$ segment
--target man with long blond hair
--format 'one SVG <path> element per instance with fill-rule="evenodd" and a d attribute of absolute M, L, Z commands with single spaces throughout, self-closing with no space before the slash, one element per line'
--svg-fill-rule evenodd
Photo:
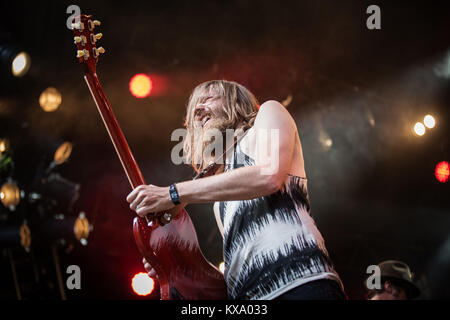
<path fill-rule="evenodd" d="M 195 88 L 189 99 L 185 123 L 187 135 L 184 141 L 184 155 L 196 172 L 201 172 L 212 163 L 216 165 L 215 175 L 190 181 L 179 182 L 167 187 L 148 185 L 139 186 L 128 195 L 127 200 L 140 217 L 150 213 L 168 210 L 180 203 L 214 203 L 214 211 L 218 225 L 223 237 L 224 274 L 229 299 L 346 299 L 341 281 L 331 262 L 322 237 L 310 213 L 310 206 L 301 144 L 295 122 L 284 106 L 272 99 L 259 106 L 257 100 L 251 92 L 238 83 L 222 80 L 204 82 Z M 152 277 L 156 273 L 144 259 L 145 268 Z M 233 143 L 222 144 L 229 135 Z"/>

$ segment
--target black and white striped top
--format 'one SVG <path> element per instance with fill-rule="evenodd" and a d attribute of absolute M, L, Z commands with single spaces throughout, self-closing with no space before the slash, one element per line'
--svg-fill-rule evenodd
<path fill-rule="evenodd" d="M 293 288 L 308 282 L 321 279 L 334 279 L 342 286 L 340 279 L 331 262 L 322 237 L 315 224 L 310 214 L 310 206 L 307 188 L 306 179 L 290 175 L 282 190 L 268 196 L 242 201 L 227 201 L 219 203 L 219 211 L 224 230 L 223 244 L 225 268 L 225 276 L 229 299 L 273 299 Z M 254 165 L 254 160 L 245 154 L 237 155 L 242 151 L 237 143 L 233 159 L 226 164 L 225 172 L 239 167 Z M 239 164 L 236 159 L 244 159 L 243 163 Z"/>

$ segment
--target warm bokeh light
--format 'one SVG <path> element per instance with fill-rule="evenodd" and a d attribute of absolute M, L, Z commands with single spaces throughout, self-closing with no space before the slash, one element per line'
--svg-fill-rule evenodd
<path fill-rule="evenodd" d="M 26 52 L 20 52 L 13 60 L 11 67 L 11 71 L 14 76 L 19 77 L 25 75 L 29 68 L 31 63 L 31 60 L 29 56 Z"/>
<path fill-rule="evenodd" d="M 223 274 L 225 270 L 225 266 L 224 262 L 221 262 L 219 265 L 219 269 L 222 274 Z"/>
<path fill-rule="evenodd" d="M 9 141 L 6 139 L 0 139 L 0 154 L 8 150 L 9 148 Z"/>
<path fill-rule="evenodd" d="M 62 97 L 60 92 L 55 88 L 51 87 L 48 88 L 42 92 L 39 98 L 39 103 L 42 109 L 47 112 L 52 112 L 58 109 L 62 101 Z"/>
<path fill-rule="evenodd" d="M 444 183 L 448 181 L 450 173 L 449 163 L 446 161 L 442 161 L 436 165 L 435 171 L 435 175 L 438 181 L 442 183 Z"/>
<path fill-rule="evenodd" d="M 31 245 L 31 241 L 32 241 L 31 237 L 31 233 L 30 229 L 26 223 L 26 222 L 22 224 L 19 230 L 20 238 L 20 243 L 25 250 L 28 251 Z"/>
<path fill-rule="evenodd" d="M 329 150 L 333 145 L 333 140 L 322 130 L 320 130 L 319 137 L 318 139 L 320 143 L 324 150 Z"/>
<path fill-rule="evenodd" d="M 430 115 L 426 115 L 424 118 L 424 123 L 427 128 L 431 128 L 430 129 L 435 127 L 436 122 L 434 117 Z"/>
<path fill-rule="evenodd" d="M 153 279 L 149 277 L 147 273 L 142 272 L 135 275 L 132 280 L 132 288 L 134 292 L 138 295 L 144 296 L 148 295 L 153 292 L 155 283 Z"/>
<path fill-rule="evenodd" d="M 130 80 L 129 87 L 130 92 L 136 97 L 139 98 L 144 98 L 150 95 L 151 91 L 152 91 L 153 85 L 152 81 L 150 77 L 144 74 L 137 74 Z"/>
<path fill-rule="evenodd" d="M 88 220 L 84 212 L 80 212 L 80 213 L 76 220 L 75 219 L 74 229 L 74 233 L 77 240 L 83 245 L 87 245 L 87 238 L 89 237 L 90 231 L 90 225 Z"/>
<path fill-rule="evenodd" d="M 63 163 L 70 157 L 72 150 L 72 144 L 69 142 L 64 142 L 59 146 L 54 155 L 54 162 L 59 165 Z"/>
<path fill-rule="evenodd" d="M 422 123 L 418 122 L 417 122 L 414 127 L 414 131 L 417 135 L 421 136 L 425 134 L 425 127 Z"/>
<path fill-rule="evenodd" d="M 0 201 L 7 207 L 13 207 L 17 205 L 20 201 L 20 192 L 19 188 L 15 183 L 11 182 L 7 182 L 2 185 L 2 186 L 0 190 Z"/>

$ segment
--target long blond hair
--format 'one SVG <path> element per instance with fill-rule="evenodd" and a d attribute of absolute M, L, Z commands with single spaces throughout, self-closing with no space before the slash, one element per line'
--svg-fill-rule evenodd
<path fill-rule="evenodd" d="M 191 163 L 195 171 L 200 172 L 205 166 L 204 160 L 196 163 L 194 155 L 203 150 L 195 150 L 197 145 L 194 140 L 195 136 L 194 131 L 195 109 L 198 104 L 202 102 L 202 97 L 211 90 L 215 92 L 218 96 L 222 97 L 223 109 L 225 118 L 221 126 L 225 129 L 246 130 L 253 126 L 258 110 L 259 103 L 253 94 L 245 87 L 233 81 L 221 80 L 212 80 L 200 84 L 195 88 L 190 96 L 187 106 L 187 110 L 184 125 L 187 130 L 187 135 L 184 144 L 183 150 L 187 161 Z"/>

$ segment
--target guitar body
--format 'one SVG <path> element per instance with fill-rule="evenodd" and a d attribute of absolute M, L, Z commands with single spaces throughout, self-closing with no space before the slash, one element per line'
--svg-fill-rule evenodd
<path fill-rule="evenodd" d="M 181 204 L 169 211 L 172 217 L 170 223 L 161 223 L 161 220 L 136 217 L 133 222 L 133 230 L 135 241 L 140 252 L 156 271 L 160 287 L 161 300 L 166 300 L 170 299 L 205 300 L 209 299 L 222 300 L 227 298 L 226 285 L 223 276 L 218 269 L 206 260 L 200 249 L 193 223 Z M 100 54 L 106 51 L 102 48 L 97 48 L 96 43 L 102 36 L 102 34 L 94 34 L 95 27 L 100 25 L 100 21 L 92 20 L 90 15 L 82 15 L 75 18 L 75 22 L 72 26 L 75 34 L 75 43 L 77 47 L 77 57 L 80 63 L 84 65 L 84 77 L 99 111 L 132 188 L 145 184 L 144 179 L 106 97 L 101 86 L 96 73 L 96 65 Z"/>
<path fill-rule="evenodd" d="M 161 299 L 168 299 L 205 300 L 209 299 L 220 300 L 226 299 L 226 287 L 222 274 L 211 264 L 205 259 L 199 247 L 194 227 L 190 218 L 183 208 L 180 213 L 168 224 L 161 226 L 153 224 L 150 228 L 145 224 L 145 219 L 135 218 L 133 224 L 133 230 L 136 242 L 142 254 L 156 271 L 160 283 Z"/>

